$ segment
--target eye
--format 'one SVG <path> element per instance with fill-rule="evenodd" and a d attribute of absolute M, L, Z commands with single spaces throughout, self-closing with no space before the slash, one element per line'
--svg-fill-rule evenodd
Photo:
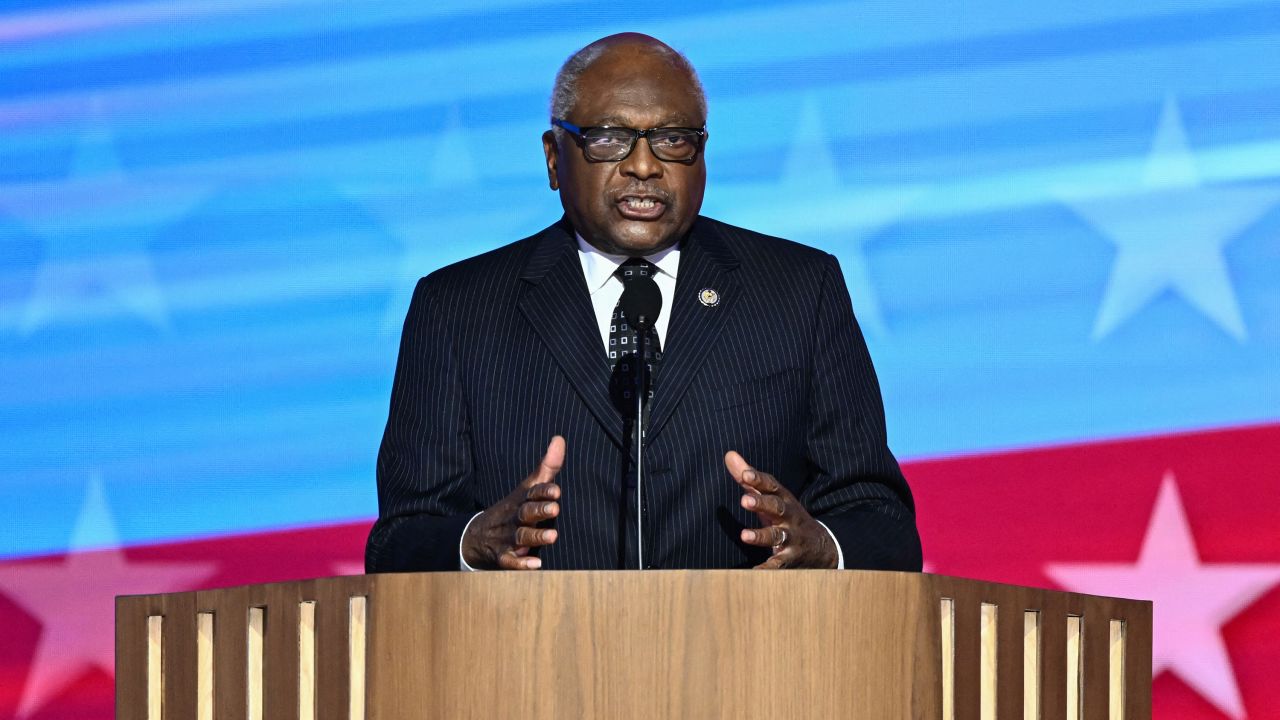
<path fill-rule="evenodd" d="M 626 145 L 630 143 L 630 138 L 627 134 L 606 130 L 594 130 L 584 135 L 584 140 L 588 145 L 596 147 L 610 147 L 618 145 Z"/>
<path fill-rule="evenodd" d="M 675 150 L 683 148 L 692 142 L 692 137 L 689 133 L 683 132 L 670 132 L 666 133 L 656 134 L 652 137 L 652 143 L 656 146 L 666 149 Z"/>

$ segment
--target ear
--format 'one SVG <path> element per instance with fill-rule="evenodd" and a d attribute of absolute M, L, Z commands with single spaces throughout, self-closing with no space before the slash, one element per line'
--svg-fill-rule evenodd
<path fill-rule="evenodd" d="M 557 175 L 558 155 L 558 148 L 555 135 L 552 130 L 548 130 L 542 134 L 542 140 L 547 170 L 550 189 L 554 190 L 558 190 L 558 179 Z"/>

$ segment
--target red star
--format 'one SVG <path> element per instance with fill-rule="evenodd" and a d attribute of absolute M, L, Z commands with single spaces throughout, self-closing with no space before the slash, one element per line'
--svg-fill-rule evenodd
<path fill-rule="evenodd" d="M 100 479 L 95 474 L 90 481 L 85 501 L 78 518 L 71 551 L 62 561 L 43 561 L 10 565 L 0 577 L 0 590 L 42 624 L 42 631 L 18 710 L 18 717 L 28 717 L 88 669 L 98 667 L 111 674 L 114 664 L 114 596 L 124 594 L 148 594 L 187 590 L 214 575 L 215 563 L 131 563 L 115 541 L 115 530 L 106 504 Z M 76 553 L 79 538 L 111 538 L 114 548 Z"/>

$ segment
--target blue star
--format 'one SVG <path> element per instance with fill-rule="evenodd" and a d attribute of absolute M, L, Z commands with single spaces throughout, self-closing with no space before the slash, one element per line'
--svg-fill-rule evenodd
<path fill-rule="evenodd" d="M 803 104 L 797 125 L 795 138 L 779 180 L 766 183 L 736 183 L 708 188 L 708 213 L 745 227 L 832 249 L 841 262 L 858 320 L 863 328 L 885 337 L 887 331 L 878 296 L 873 285 L 864 252 L 865 243 L 886 226 L 898 220 L 928 188 L 921 185 L 869 187 L 845 187 L 839 177 L 816 99 L 811 97 Z"/>
<path fill-rule="evenodd" d="M 404 150 L 406 156 L 422 159 L 428 169 L 424 178 L 411 177 L 410 182 L 390 180 L 348 184 L 342 190 L 362 205 L 401 241 L 403 251 L 397 270 L 391 280 L 393 292 L 384 314 L 381 331 L 386 335 L 398 332 L 402 325 L 416 281 L 433 270 L 471 255 L 479 249 L 488 249 L 529 234 L 530 225 L 539 213 L 537 206 L 528 202 L 504 201 L 495 187 L 484 184 L 462 123 L 454 111 L 446 128 L 438 137 Z"/>
<path fill-rule="evenodd" d="M 1224 257 L 1224 246 L 1280 201 L 1280 185 L 1206 187 L 1200 179 L 1175 101 L 1170 97 L 1165 101 L 1154 141 L 1141 178 L 1137 182 L 1114 188 L 1066 191 L 1060 194 L 1072 209 L 1116 245 L 1117 255 L 1093 328 L 1094 341 L 1103 339 L 1167 291 L 1174 292 L 1232 337 L 1243 343 L 1248 335 Z"/>
<path fill-rule="evenodd" d="M 110 133 L 99 128 L 82 135 L 70 175 L 66 180 L 5 187 L 0 192 L 0 209 L 24 223 L 45 240 L 44 260 L 36 270 L 32 293 L 14 321 L 23 336 L 52 323 L 89 323 L 123 315 L 138 316 L 156 328 L 167 329 L 170 323 L 168 308 L 156 278 L 147 243 L 156 228 L 188 212 L 206 193 L 204 189 L 159 178 L 130 177 L 121 169 Z"/>

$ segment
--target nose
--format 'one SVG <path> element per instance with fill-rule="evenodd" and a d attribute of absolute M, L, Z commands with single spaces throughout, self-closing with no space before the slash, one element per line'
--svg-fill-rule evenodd
<path fill-rule="evenodd" d="M 646 137 L 636 139 L 636 144 L 631 153 L 619 163 L 619 172 L 625 176 L 634 178 L 640 181 L 661 177 L 664 171 L 664 163 L 653 154 Z"/>

